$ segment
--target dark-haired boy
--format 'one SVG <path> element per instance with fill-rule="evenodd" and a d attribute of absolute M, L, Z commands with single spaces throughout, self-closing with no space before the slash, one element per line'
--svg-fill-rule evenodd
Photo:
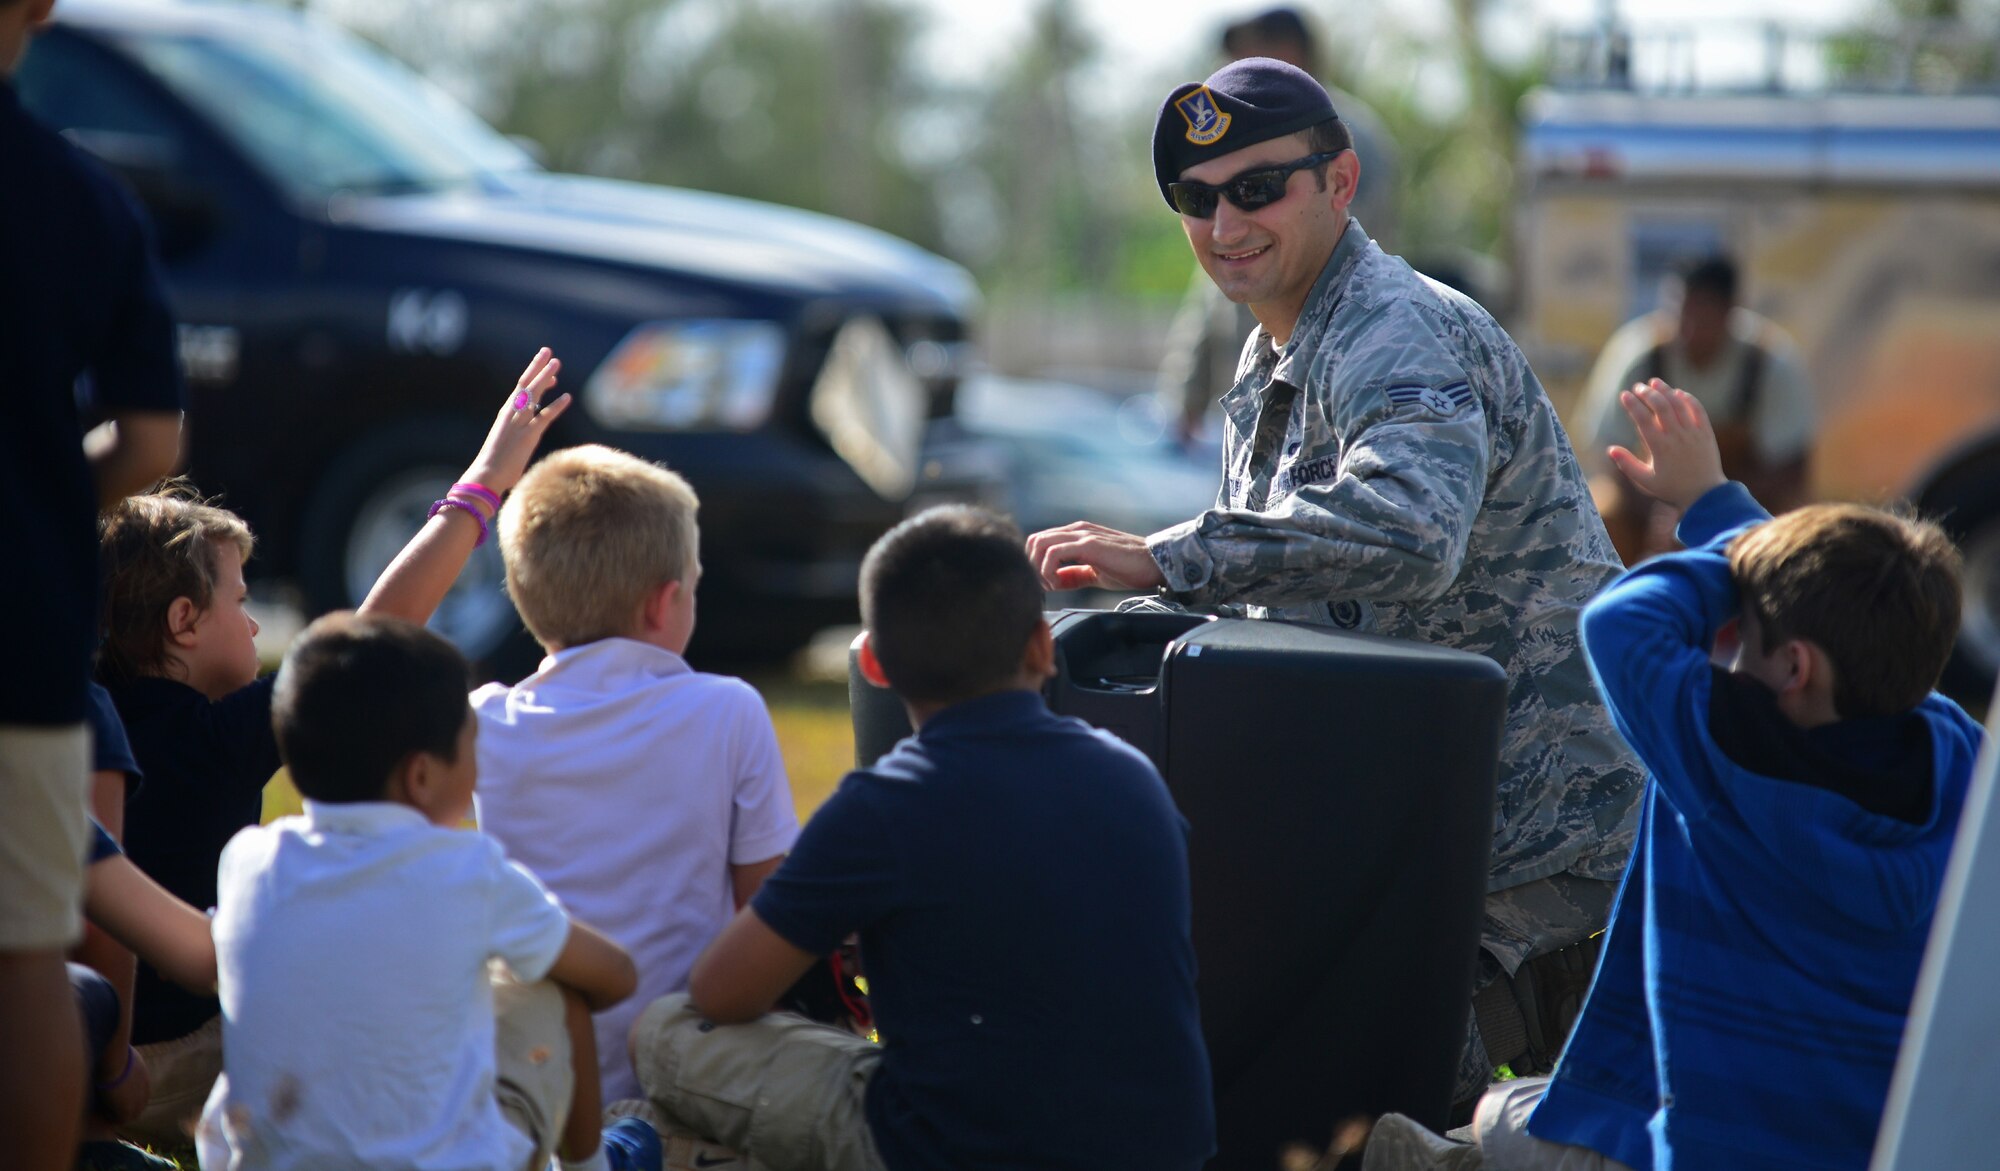
<path fill-rule="evenodd" d="M 1628 573 L 1587 608 L 1583 626 L 1588 655 L 1618 727 L 1651 770 L 1637 843 L 1585 1008 L 1553 1078 L 1504 1083 L 1485 1094 L 1473 1123 L 1480 1150 L 1452 1149 L 1397 1116 L 1383 1119 L 1370 1143 L 1367 1171 L 1486 1167 L 1496 1171 L 1855 1168 L 1868 1166 L 1951 846 L 1982 737 L 1978 724 L 1932 689 L 1952 648 L 1960 609 L 1957 551 L 1938 527 L 1860 505 L 1815 505 L 1771 519 L 1740 484 L 1725 481 L 1713 431 L 1699 401 L 1656 380 L 1622 396 L 1650 458 L 1613 447 L 1610 458 L 1640 489 L 1683 513 L 1678 532 L 1690 551 L 1662 556 Z"/>
<path fill-rule="evenodd" d="M 637 980 L 630 956 L 595 931 L 571 920 L 541 884 L 482 834 L 454 830 L 470 812 L 477 770 L 466 661 L 443 639 L 401 619 L 337 613 L 314 622 L 286 654 L 271 702 L 278 749 L 305 801 L 305 814 L 239 832 L 222 853 L 213 930 L 223 1008 L 225 1068 L 204 1110 L 198 1141 L 202 1165 L 239 1171 L 343 1167 L 390 1171 L 450 1168 L 543 1171 L 559 1145 L 565 1168 L 660 1167 L 658 1137 L 637 1120 L 624 1120 L 599 1137 L 594 1042 L 588 1013 L 630 996 Z"/>
<path fill-rule="evenodd" d="M 978 510 L 946 507 L 903 522 L 874 546 L 862 568 L 863 670 L 904 699 L 917 732 L 870 768 L 853 772 L 806 826 L 793 852 L 694 965 L 688 993 L 657 1000 L 634 1027 L 634 1061 L 652 1103 L 670 1122 L 743 1152 L 753 1166 L 780 1171 L 917 1171 L 936 1167 L 1188 1171 L 1201 1166 L 1213 1150 L 1212 1094 L 1195 999 L 1184 825 L 1154 768 L 1136 750 L 1046 708 L 1038 689 L 1052 673 L 1053 649 L 1038 579 L 1012 526 Z M 858 930 L 882 1046 L 796 1018 L 766 1015 L 778 996 L 816 960 Z M 721 1166 L 719 1158 L 670 1143 L 670 1167 Z"/>

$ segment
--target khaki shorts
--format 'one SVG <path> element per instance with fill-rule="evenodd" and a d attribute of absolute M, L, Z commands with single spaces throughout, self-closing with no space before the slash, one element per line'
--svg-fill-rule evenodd
<path fill-rule="evenodd" d="M 1546 1093 L 1548 1078 L 1527 1078 L 1496 1084 L 1480 1099 L 1470 1131 L 1474 1146 L 1456 1140 L 1465 1134 L 1454 1130 L 1451 1138 L 1435 1135 L 1404 1115 L 1388 1114 L 1377 1120 L 1365 1151 L 1361 1171 L 1633 1171 L 1626 1165 L 1587 1148 L 1538 1139 L 1526 1133 L 1527 1120 Z"/>
<path fill-rule="evenodd" d="M 495 1099 L 504 1118 L 536 1145 L 536 1156 L 524 1171 L 541 1171 L 554 1153 L 567 1118 L 574 1082 L 562 994 L 552 983 L 520 984 L 496 963 L 493 978 L 496 1036 Z M 218 1016 L 183 1038 L 136 1047 L 152 1078 L 153 1094 L 144 1112 L 119 1130 L 123 1137 L 157 1147 L 183 1146 L 190 1141 L 215 1082 L 223 1070 L 221 1020 Z"/>
<path fill-rule="evenodd" d="M 118 1128 L 122 1137 L 156 1147 L 184 1146 L 190 1142 L 212 1089 L 223 1068 L 221 1017 L 217 1015 L 183 1037 L 134 1047 L 150 1075 L 152 1090 L 147 1106 L 139 1115 Z"/>
<path fill-rule="evenodd" d="M 650 1101 L 670 1123 L 745 1154 L 753 1167 L 770 1171 L 884 1171 L 863 1110 L 867 1085 L 882 1056 L 879 1046 L 844 1031 L 788 1014 L 771 1014 L 745 1024 L 717 1025 L 694 1013 L 685 994 L 674 994 L 648 1005 L 633 1029 L 633 1052 L 638 1079 Z"/>
<path fill-rule="evenodd" d="M 501 965 L 496 964 L 493 986 L 496 1027 L 496 1077 L 494 1094 L 503 1117 L 535 1144 L 536 1154 L 523 1171 L 537 1171 L 548 1166 L 566 1123 L 574 1089 L 574 1074 L 562 992 L 548 981 L 525 985 L 513 979 Z"/>
<path fill-rule="evenodd" d="M 0 725 L 0 892 L 0 951 L 25 952 L 64 949 L 81 938 L 83 861 L 90 843 L 87 804 L 91 743 L 87 724 L 56 727 Z"/>
<path fill-rule="evenodd" d="M 1632 1171 L 1627 1165 L 1587 1148 L 1532 1137 L 1526 1130 L 1529 1117 L 1545 1095 L 1551 1080 L 1545 1076 L 1508 1081 L 1494 1086 L 1479 1100 L 1471 1130 L 1481 1151 L 1487 1171 Z"/>

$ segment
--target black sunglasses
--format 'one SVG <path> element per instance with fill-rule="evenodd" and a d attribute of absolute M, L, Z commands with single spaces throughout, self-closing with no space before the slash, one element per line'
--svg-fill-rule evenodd
<path fill-rule="evenodd" d="M 1320 165 L 1333 159 L 1344 151 L 1337 150 L 1313 154 L 1286 164 L 1246 171 L 1217 186 L 1188 180 L 1167 184 L 1167 193 L 1170 201 L 1180 214 L 1205 219 L 1214 216 L 1219 198 L 1227 198 L 1232 205 L 1244 211 L 1255 211 L 1283 198 L 1291 175 L 1300 170 Z"/>

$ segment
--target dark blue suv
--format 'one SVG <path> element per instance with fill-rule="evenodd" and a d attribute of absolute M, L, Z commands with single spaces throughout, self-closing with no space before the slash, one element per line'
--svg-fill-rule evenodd
<path fill-rule="evenodd" d="M 578 403 L 555 428 L 552 445 L 605 442 L 675 467 L 701 493 L 704 567 L 700 650 L 734 656 L 780 652 L 852 614 L 859 557 L 922 488 L 926 426 L 948 414 L 978 292 L 962 268 L 894 237 L 829 217 L 721 196 L 542 171 L 525 152 L 414 74 L 322 20 L 236 4 L 65 2 L 30 50 L 15 81 L 24 105 L 125 175 L 155 220 L 191 389 L 190 474 L 247 518 L 260 536 L 259 573 L 297 583 L 313 611 L 354 604 L 477 446 L 495 399 L 539 344 L 555 348 Z M 473 655 L 491 657 L 520 634 L 491 544 L 480 552 L 434 623 Z"/>

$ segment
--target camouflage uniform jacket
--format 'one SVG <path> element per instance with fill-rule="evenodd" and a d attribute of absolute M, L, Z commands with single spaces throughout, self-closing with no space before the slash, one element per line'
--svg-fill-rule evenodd
<path fill-rule="evenodd" d="M 1581 607 L 1622 570 L 1552 405 L 1515 344 L 1478 304 L 1417 274 L 1379 249 L 1351 219 L 1281 353 L 1261 328 L 1252 332 L 1226 396 L 1225 482 L 1216 508 L 1147 539 L 1174 602 L 1424 641 L 1492 657 L 1509 675 L 1489 891 L 1504 889 L 1566 870 L 1589 878 L 1618 879 L 1631 846 L 1644 774 L 1611 725 L 1579 643 Z"/>

